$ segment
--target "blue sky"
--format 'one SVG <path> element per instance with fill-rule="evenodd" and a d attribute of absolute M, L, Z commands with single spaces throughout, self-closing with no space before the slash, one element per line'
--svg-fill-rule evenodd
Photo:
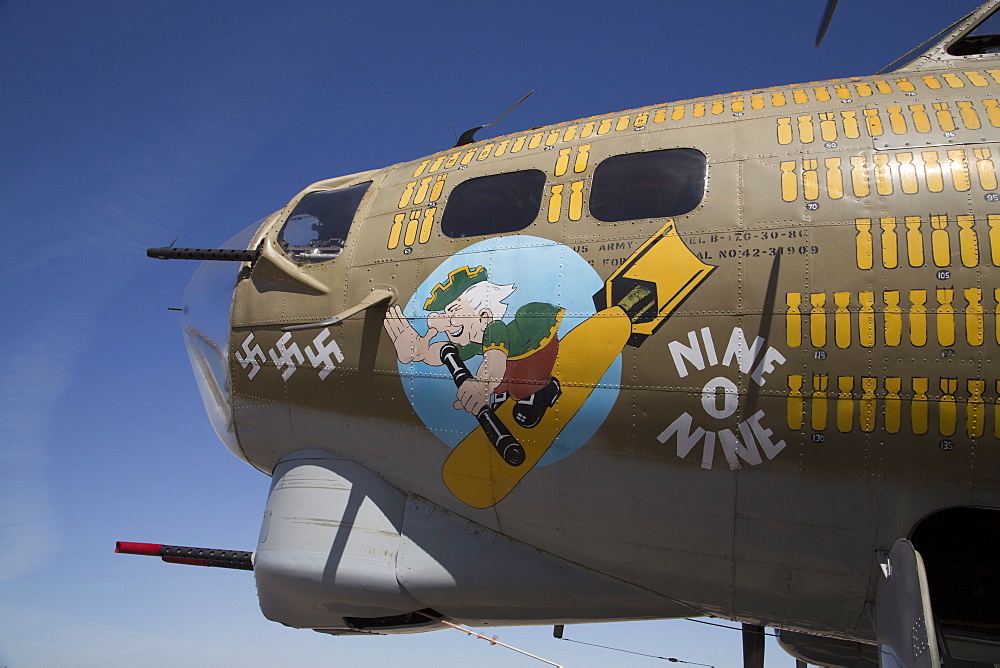
<path fill-rule="evenodd" d="M 269 479 L 234 458 L 219 442 L 206 419 L 186 357 L 176 312 L 194 264 L 145 259 L 149 245 L 216 246 L 255 220 L 276 210 L 309 182 L 408 160 L 451 146 L 457 131 L 489 122 L 531 88 L 538 92 L 494 129 L 497 134 L 666 101 L 793 82 L 872 73 L 976 5 L 975 0 L 844 0 L 820 52 L 811 47 L 824 1 L 612 2 L 318 2 L 116 1 L 76 2 L 0 0 L 0 222 L 9 239 L 0 273 L 5 286 L 0 344 L 0 665 L 158 666 L 178 663 L 341 665 L 496 666 L 543 665 L 453 631 L 387 638 L 332 638 L 271 624 L 259 614 L 251 574 L 162 564 L 156 560 L 112 554 L 116 539 L 252 550 Z M 568 628 L 570 638 L 720 666 L 739 664 L 740 635 L 680 620 Z M 503 641 L 569 666 L 653 665 L 661 662 L 555 641 L 548 627 L 495 630 Z M 794 666 L 792 659 L 771 645 L 768 666 Z"/>

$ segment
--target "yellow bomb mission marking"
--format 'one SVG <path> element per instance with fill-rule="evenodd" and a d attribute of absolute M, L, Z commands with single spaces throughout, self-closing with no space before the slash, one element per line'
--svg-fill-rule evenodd
<path fill-rule="evenodd" d="M 762 424 L 766 418 L 765 411 L 760 410 L 737 424 L 738 435 L 731 429 L 723 429 L 717 432 L 698 427 L 693 429 L 694 417 L 685 411 L 660 433 L 656 439 L 661 443 L 666 443 L 676 435 L 678 457 L 685 459 L 699 442 L 704 442 L 701 467 L 709 470 L 713 465 L 716 440 L 720 445 L 729 467 L 734 470 L 740 467 L 740 459 L 751 465 L 762 464 L 760 449 L 771 460 L 786 447 L 785 441 L 781 440 L 775 443 L 772 439 L 773 431 Z M 679 377 L 686 378 L 690 372 L 688 365 L 699 371 L 718 366 L 731 367 L 735 364 L 741 374 L 749 374 L 750 379 L 760 387 L 768 381 L 765 377 L 786 361 L 781 352 L 765 344 L 763 337 L 757 337 L 750 345 L 742 328 L 734 327 L 720 360 L 710 328 L 705 327 L 688 333 L 687 343 L 677 340 L 669 342 L 668 347 Z M 708 416 L 715 419 L 728 419 L 737 411 L 739 391 L 736 382 L 725 376 L 716 376 L 704 385 L 701 395 L 702 407 Z"/>

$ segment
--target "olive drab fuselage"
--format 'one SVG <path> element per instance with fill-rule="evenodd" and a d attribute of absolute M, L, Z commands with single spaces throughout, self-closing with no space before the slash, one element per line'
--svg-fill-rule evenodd
<path fill-rule="evenodd" d="M 290 452 L 319 449 L 349 458 L 404 492 L 545 552 L 684 603 L 705 614 L 871 641 L 864 603 L 874 595 L 878 549 L 887 549 L 928 514 L 953 506 L 1000 507 L 1000 317 L 1000 184 L 1000 58 L 985 56 L 924 58 L 891 74 L 777 87 L 652 106 L 484 140 L 378 170 L 315 183 L 267 220 L 252 242 L 262 251 L 237 282 L 231 315 L 230 372 L 235 431 L 246 460 L 267 474 Z M 313 261 L 289 252 L 287 221 L 304 197 L 366 185 L 339 246 Z M 612 201 L 623 177 L 641 199 L 646 167 L 677 192 L 636 211 Z M 460 191 L 503 186 L 481 216 Z M 625 177 L 613 173 L 619 156 L 655 154 L 669 165 L 624 165 Z M 501 430 L 524 451 L 513 465 L 489 429 Z M 340 323 L 286 331 L 282 328 L 325 321 L 362 304 Z"/>

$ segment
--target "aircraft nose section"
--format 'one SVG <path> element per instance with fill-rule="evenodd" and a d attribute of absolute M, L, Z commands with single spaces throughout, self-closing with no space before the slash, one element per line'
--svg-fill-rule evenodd
<path fill-rule="evenodd" d="M 210 420 L 219 438 L 234 455 L 245 461 L 246 457 L 239 443 L 234 426 L 229 361 L 230 317 L 237 274 L 243 263 L 206 261 L 201 263 L 192 277 L 184 294 L 182 320 L 185 343 L 203 402 Z M 247 249 L 264 219 L 247 228 L 222 245 L 223 248 Z"/>

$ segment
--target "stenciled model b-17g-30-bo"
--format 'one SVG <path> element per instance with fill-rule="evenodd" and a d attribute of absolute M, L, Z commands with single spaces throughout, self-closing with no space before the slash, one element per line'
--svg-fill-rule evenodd
<path fill-rule="evenodd" d="M 254 554 L 121 544 L 122 551 L 145 551 L 176 560 L 253 569 L 264 615 L 283 624 L 335 634 L 396 633 L 440 628 L 444 621 L 497 625 L 712 616 L 778 629 L 782 645 L 802 660 L 829 665 L 938 665 L 944 656 L 1000 663 L 1000 569 L 997 562 L 1000 498 L 1000 308 L 1000 34 L 995 1 L 984 5 L 894 68 L 878 75 L 747 91 L 593 117 L 485 140 L 466 134 L 456 147 L 416 160 L 312 184 L 281 209 L 216 251 L 165 249 L 160 255 L 218 260 L 201 265 L 186 295 L 185 336 L 208 412 L 228 449 L 274 479 Z"/>

